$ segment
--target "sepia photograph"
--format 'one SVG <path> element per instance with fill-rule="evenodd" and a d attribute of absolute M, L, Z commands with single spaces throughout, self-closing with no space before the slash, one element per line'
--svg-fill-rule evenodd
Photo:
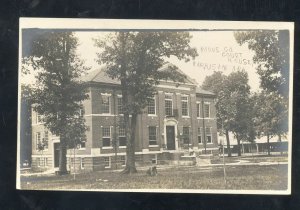
<path fill-rule="evenodd" d="M 17 189 L 28 190 L 151 192 L 245 194 L 278 194 L 285 195 L 291 193 L 293 76 L 294 24 L 290 22 L 190 21 L 172 20 L 138 20 L 21 18 L 19 32 L 18 126 L 17 177 Z"/>

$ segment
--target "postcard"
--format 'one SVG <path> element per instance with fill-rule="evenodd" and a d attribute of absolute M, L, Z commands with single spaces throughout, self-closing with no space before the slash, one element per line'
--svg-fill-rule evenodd
<path fill-rule="evenodd" d="M 290 22 L 189 21 L 173 20 L 128 20 L 92 19 L 25 18 L 20 18 L 18 110 L 17 190 L 46 190 L 144 192 L 241 194 L 278 194 L 287 195 L 291 193 L 291 178 L 293 75 L 294 24 Z"/>

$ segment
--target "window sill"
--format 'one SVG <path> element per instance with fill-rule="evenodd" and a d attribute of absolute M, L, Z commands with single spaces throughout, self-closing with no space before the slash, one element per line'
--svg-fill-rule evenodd
<path fill-rule="evenodd" d="M 123 149 L 127 148 L 127 146 L 119 146 L 119 149 Z"/>
<path fill-rule="evenodd" d="M 110 168 L 112 167 L 110 166 L 105 166 L 105 168 L 109 169 Z"/>
<path fill-rule="evenodd" d="M 157 117 L 157 115 L 155 114 L 148 114 L 149 117 Z"/>
<path fill-rule="evenodd" d="M 86 148 L 80 148 L 77 150 L 86 150 Z"/>
<path fill-rule="evenodd" d="M 41 153 L 42 152 L 47 152 L 48 150 L 49 149 L 46 149 L 42 150 L 36 150 L 36 151 Z"/>
<path fill-rule="evenodd" d="M 190 116 L 182 116 L 182 118 L 190 118 Z"/>
<path fill-rule="evenodd" d="M 102 147 L 102 149 L 112 149 L 114 148 L 110 146 L 108 147 Z"/>
<path fill-rule="evenodd" d="M 116 116 L 110 113 L 101 113 L 103 114 L 99 114 L 99 116 Z"/>
<path fill-rule="evenodd" d="M 149 147 L 159 147 L 159 145 L 149 145 Z"/>

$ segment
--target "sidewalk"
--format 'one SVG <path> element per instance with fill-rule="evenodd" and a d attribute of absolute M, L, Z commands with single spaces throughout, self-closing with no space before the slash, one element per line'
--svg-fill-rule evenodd
<path fill-rule="evenodd" d="M 257 165 L 257 166 L 278 165 L 285 165 L 289 163 L 286 161 L 267 161 L 255 162 L 251 162 L 251 159 L 248 158 L 253 156 L 248 155 L 250 156 L 246 156 L 247 160 L 243 160 L 244 156 L 243 156 L 235 162 L 227 163 L 225 163 L 225 166 L 248 166 L 246 165 L 252 166 Z M 158 170 L 164 170 L 174 168 L 210 168 L 223 166 L 223 161 L 222 163 L 218 163 L 212 164 L 213 163 L 207 164 L 198 164 L 190 166 L 176 165 L 177 164 L 171 165 L 156 165 Z M 33 173 L 27 172 L 27 173 L 21 170 L 21 176 L 27 177 L 34 176 L 42 176 L 47 175 L 47 176 L 51 175 L 55 176 L 55 169 L 45 171 L 41 172 L 31 172 Z M 145 166 L 137 167 L 138 172 L 139 171 L 144 171 L 148 170 L 151 165 L 148 166 Z M 124 169 L 114 169 L 107 171 L 103 171 L 104 173 L 109 172 L 120 172 Z M 220 157 L 220 161 L 222 161 L 222 157 Z M 255 156 L 259 158 L 260 155 Z M 272 157 L 276 158 L 276 155 Z M 73 175 L 73 173 L 70 174 Z M 235 158 L 237 157 L 232 157 Z"/>

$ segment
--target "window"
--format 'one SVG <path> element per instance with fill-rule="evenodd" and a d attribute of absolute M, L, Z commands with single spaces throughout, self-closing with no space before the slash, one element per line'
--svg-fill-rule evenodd
<path fill-rule="evenodd" d="M 212 136 L 211 131 L 211 127 L 206 127 L 205 129 L 206 139 L 206 143 L 212 143 Z"/>
<path fill-rule="evenodd" d="M 79 110 L 79 116 L 83 116 L 84 114 L 84 108 L 82 106 Z"/>
<path fill-rule="evenodd" d="M 154 97 L 152 100 L 151 98 L 148 102 L 148 114 L 155 115 L 156 113 L 156 105 Z"/>
<path fill-rule="evenodd" d="M 108 95 L 101 95 L 101 113 L 110 113 L 110 96 Z"/>
<path fill-rule="evenodd" d="M 40 167 L 46 167 L 47 165 L 48 159 L 46 158 L 38 158 L 36 159 L 37 163 L 37 166 Z"/>
<path fill-rule="evenodd" d="M 165 114 L 168 116 L 172 116 L 173 114 L 173 106 L 172 95 L 168 94 L 166 94 L 165 97 Z"/>
<path fill-rule="evenodd" d="M 125 166 L 126 164 L 126 156 L 120 156 L 120 162 L 122 166 Z"/>
<path fill-rule="evenodd" d="M 49 136 L 48 131 L 45 131 L 44 134 L 43 145 L 44 149 L 48 149 L 48 144 Z"/>
<path fill-rule="evenodd" d="M 44 166 L 47 166 L 48 164 L 48 158 L 44 158 Z"/>
<path fill-rule="evenodd" d="M 78 145 L 79 149 L 85 149 L 86 146 L 86 142 L 84 141 L 80 141 L 80 143 Z"/>
<path fill-rule="evenodd" d="M 40 115 L 40 114 L 36 112 L 36 123 L 38 124 L 43 122 L 42 119 L 42 115 Z"/>
<path fill-rule="evenodd" d="M 181 99 L 182 112 L 182 116 L 188 116 L 188 97 L 186 96 L 182 96 Z"/>
<path fill-rule="evenodd" d="M 126 139 L 126 135 L 125 128 L 124 126 L 119 126 L 119 146 L 124 146 L 122 147 L 126 146 L 127 143 Z"/>
<path fill-rule="evenodd" d="M 70 158 L 70 168 L 74 168 L 74 158 Z"/>
<path fill-rule="evenodd" d="M 37 166 L 40 167 L 41 165 L 41 161 L 40 163 L 41 158 L 36 158 Z"/>
<path fill-rule="evenodd" d="M 210 118 L 210 104 L 204 104 L 204 117 L 206 118 Z"/>
<path fill-rule="evenodd" d="M 189 144 L 190 142 L 190 140 L 189 137 L 190 139 L 189 134 L 189 127 L 183 127 L 183 143 L 185 144 Z"/>
<path fill-rule="evenodd" d="M 197 103 L 196 106 L 197 104 L 197 118 L 200 118 L 201 114 L 201 110 L 200 106 L 201 108 L 201 103 Z"/>
<path fill-rule="evenodd" d="M 109 147 L 111 146 L 111 142 L 110 139 L 111 141 L 111 136 L 110 127 L 102 127 L 102 143 L 103 147 Z"/>
<path fill-rule="evenodd" d="M 118 114 L 123 114 L 124 113 L 123 106 L 123 100 L 121 96 L 118 96 L 117 101 Z"/>
<path fill-rule="evenodd" d="M 202 128 L 198 128 L 198 143 L 201 144 L 202 144 Z"/>
<path fill-rule="evenodd" d="M 149 145 L 157 145 L 157 128 L 154 126 L 149 126 Z"/>
<path fill-rule="evenodd" d="M 81 169 L 84 169 L 84 165 L 85 167 L 84 162 L 84 158 L 80 158 L 80 161 Z"/>
<path fill-rule="evenodd" d="M 153 164 L 157 164 L 157 154 L 155 154 L 151 156 L 151 163 Z"/>
<path fill-rule="evenodd" d="M 42 133 L 38 132 L 36 134 L 36 150 L 41 150 L 42 149 L 41 146 L 41 142 L 42 144 L 41 139 L 41 134 Z"/>
<path fill-rule="evenodd" d="M 110 168 L 111 166 L 111 161 L 110 157 L 104 157 L 104 167 L 106 168 Z"/>
<path fill-rule="evenodd" d="M 82 107 L 78 108 L 78 110 L 76 112 L 74 117 L 77 118 L 82 117 L 84 114 L 84 109 L 85 108 Z"/>

